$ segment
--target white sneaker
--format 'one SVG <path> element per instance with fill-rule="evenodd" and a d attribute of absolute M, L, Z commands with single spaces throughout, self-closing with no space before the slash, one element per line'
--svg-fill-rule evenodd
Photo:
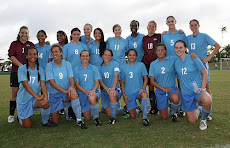
<path fill-rule="evenodd" d="M 206 120 L 202 120 L 201 119 L 199 128 L 202 130 L 208 129 L 207 128 L 207 121 Z"/>
<path fill-rule="evenodd" d="M 210 121 L 212 120 L 212 116 L 210 115 L 208 115 L 207 120 Z"/>
<path fill-rule="evenodd" d="M 14 121 L 14 116 L 13 115 L 9 115 L 8 119 L 8 123 L 13 123 Z"/>

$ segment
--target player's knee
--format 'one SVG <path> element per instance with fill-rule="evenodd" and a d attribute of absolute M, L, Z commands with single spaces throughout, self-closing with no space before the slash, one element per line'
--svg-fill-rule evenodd
<path fill-rule="evenodd" d="M 197 122 L 198 118 L 188 118 L 188 121 L 193 124 Z"/>

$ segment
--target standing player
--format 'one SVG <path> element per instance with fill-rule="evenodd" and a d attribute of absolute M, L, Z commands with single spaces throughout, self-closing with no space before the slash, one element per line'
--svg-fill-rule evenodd
<path fill-rule="evenodd" d="M 106 44 L 106 49 L 111 49 L 113 53 L 113 59 L 118 62 L 120 67 L 122 67 L 126 62 L 125 56 L 125 52 L 128 50 L 127 47 L 127 40 L 125 40 L 125 39 L 121 37 L 121 34 L 122 30 L 120 25 L 119 24 L 115 24 L 113 27 L 113 32 L 115 35 L 115 37 L 109 37 L 106 42 L 107 46 Z"/>
<path fill-rule="evenodd" d="M 199 26 L 199 21 L 195 19 L 194 19 L 189 22 L 190 28 L 193 34 L 192 34 L 188 36 L 187 37 L 188 44 L 189 48 L 189 54 L 194 53 L 196 53 L 201 60 L 208 72 L 208 78 L 207 82 L 206 87 L 207 92 L 212 96 L 209 84 L 210 80 L 209 72 L 209 68 L 208 61 L 219 51 L 220 47 L 221 46 L 208 35 L 204 33 L 200 33 L 199 30 L 200 24 Z M 207 46 L 210 45 L 215 47 L 215 49 L 208 57 L 207 54 Z M 210 120 L 212 120 L 212 118 L 211 114 L 210 114 L 207 119 Z"/>
<path fill-rule="evenodd" d="M 157 29 L 157 25 L 155 21 L 150 21 L 147 27 L 148 35 L 147 35 L 143 37 L 143 41 L 144 55 L 142 61 L 145 65 L 148 72 L 149 72 L 149 69 L 151 62 L 155 61 L 157 59 L 155 50 L 155 46 L 159 43 L 161 42 L 161 34 L 159 34 L 155 33 L 156 29 Z M 148 81 L 149 91 L 149 95 L 151 106 L 150 114 L 155 114 L 155 116 L 158 112 L 156 101 L 156 97 L 155 95 L 154 88 L 151 84 L 150 86 L 150 80 Z"/>
<path fill-rule="evenodd" d="M 131 21 L 130 25 L 131 33 L 132 31 L 131 35 L 126 38 L 126 39 L 128 43 L 128 50 L 131 49 L 135 49 L 137 52 L 138 53 L 137 62 L 141 62 L 144 54 L 143 44 L 143 40 L 144 34 L 138 33 L 139 26 L 139 22 L 135 20 Z"/>
<path fill-rule="evenodd" d="M 83 129 L 87 129 L 87 128 L 84 124 L 81 118 L 81 109 L 80 102 L 78 98 L 78 96 L 74 87 L 74 78 L 72 68 L 70 63 L 62 60 L 62 50 L 60 45 L 54 44 L 51 49 L 52 55 L 54 59 L 53 61 L 47 64 L 46 71 L 46 78 L 49 83 L 48 87 L 49 95 L 50 111 L 52 120 L 55 124 L 59 123 L 59 115 L 58 111 L 68 105 L 70 105 L 65 102 L 71 102 L 71 105 L 75 114 L 77 118 L 77 124 Z"/>
<path fill-rule="evenodd" d="M 67 44 L 63 47 L 63 59 L 69 61 L 71 63 L 73 70 L 76 66 L 81 65 L 80 55 L 81 51 L 86 50 L 88 50 L 87 46 L 81 42 L 80 41 L 80 37 L 81 33 L 79 29 L 77 28 L 73 28 L 71 31 L 71 36 L 70 38 L 71 42 Z"/>
<path fill-rule="evenodd" d="M 37 38 L 39 42 L 40 43 L 35 44 L 35 46 L 38 51 L 38 60 L 39 64 L 42 69 L 45 69 L 46 65 L 48 62 L 49 57 L 51 53 L 51 47 L 50 45 L 46 45 L 45 41 L 47 37 L 46 32 L 44 30 L 40 30 L 40 32 L 39 30 L 37 34 Z"/>
<path fill-rule="evenodd" d="M 136 50 L 131 48 L 128 52 L 128 58 L 129 62 L 122 67 L 121 72 L 121 86 L 124 102 L 125 102 L 131 118 L 133 119 L 136 118 L 137 113 L 136 110 L 137 105 L 136 100 L 137 99 L 139 100 L 143 111 L 143 125 L 145 126 L 149 126 L 149 121 L 147 118 L 148 111 L 149 107 L 149 100 L 148 95 L 146 92 L 146 87 L 148 82 L 147 71 L 144 64 L 141 62 L 136 62 L 137 54 Z"/>
<path fill-rule="evenodd" d="M 43 69 L 39 68 L 38 59 L 38 51 L 33 47 L 25 47 L 26 64 L 19 67 L 18 72 L 18 79 L 20 84 L 19 89 L 17 96 L 17 113 L 20 124 L 25 128 L 31 128 L 32 126 L 31 115 L 32 117 L 37 108 L 42 108 L 41 110 L 42 122 L 43 126 L 51 127 L 55 127 L 57 125 L 51 122 L 48 122 L 49 116 L 49 108 L 48 97 L 45 82 L 45 73 Z M 44 94 L 40 95 L 39 96 L 39 92 L 40 88 Z"/>
<path fill-rule="evenodd" d="M 207 118 L 210 112 L 211 105 L 212 103 L 211 98 L 209 94 L 205 89 L 208 75 L 206 70 L 199 58 L 193 59 L 188 55 L 186 55 L 187 47 L 186 48 L 186 43 L 182 40 L 178 40 L 175 44 L 175 51 L 176 53 L 180 58 L 176 60 L 175 64 L 175 68 L 179 77 L 181 89 L 182 97 L 182 109 L 187 113 L 187 117 L 189 121 L 189 122 L 194 123 L 198 120 L 198 117 L 195 110 L 196 108 L 196 103 L 199 102 L 203 103 L 203 107 L 202 112 L 200 124 L 200 129 L 203 130 L 207 129 Z"/>
<path fill-rule="evenodd" d="M 92 25 L 88 23 L 86 23 L 83 28 L 84 30 L 84 34 L 86 35 L 82 35 L 81 38 L 81 42 L 86 45 L 90 44 L 88 43 L 91 42 L 93 41 L 93 38 L 91 38 L 91 33 L 93 29 Z"/>
<path fill-rule="evenodd" d="M 179 91 L 177 87 L 176 88 L 175 77 L 175 69 L 174 64 L 177 57 L 171 56 L 166 56 L 167 52 L 166 50 L 166 46 L 160 43 L 156 45 L 156 54 L 158 58 L 158 59 L 151 63 L 149 73 L 151 83 L 155 88 L 156 86 L 156 92 L 157 106 L 160 111 L 161 117 L 163 119 L 168 119 L 168 102 L 169 98 L 171 102 L 172 118 L 172 122 L 177 122 L 177 113 L 179 105 Z"/>
<path fill-rule="evenodd" d="M 24 64 L 25 63 L 24 50 L 27 47 L 34 47 L 34 45 L 32 42 L 28 41 L 29 37 L 29 31 L 27 27 L 26 26 L 22 26 L 19 31 L 17 38 L 17 40 L 12 42 L 8 51 L 8 53 L 9 57 L 12 62 L 12 68 L 10 76 L 10 85 L 12 89 L 12 95 L 10 101 L 10 114 L 8 118 L 8 122 L 10 123 L 14 122 L 14 114 L 16 107 L 16 101 L 17 93 L 19 89 L 18 76 L 18 67 Z"/>
<path fill-rule="evenodd" d="M 101 126 L 101 123 L 99 119 L 99 110 L 98 99 L 100 96 L 100 90 L 98 89 L 99 85 L 99 80 L 101 79 L 99 71 L 97 67 L 93 65 L 89 64 L 89 62 L 90 56 L 88 51 L 87 50 L 83 50 L 80 54 L 81 64 L 74 69 L 74 77 L 78 91 L 77 90 L 79 97 L 83 114 L 86 121 L 90 120 L 91 118 L 91 112 L 94 122 L 95 126 Z"/>
<path fill-rule="evenodd" d="M 119 65 L 116 61 L 112 60 L 113 54 L 111 50 L 110 49 L 106 49 L 103 53 L 103 56 L 102 56 L 104 60 L 102 65 L 100 71 L 102 78 L 100 81 L 100 85 L 102 86 L 102 95 L 104 99 L 104 106 L 107 116 L 111 117 L 109 121 L 108 120 L 108 124 L 115 124 L 116 120 L 116 118 L 118 102 L 121 96 L 121 91 L 118 85 L 119 75 L 120 72 Z"/>

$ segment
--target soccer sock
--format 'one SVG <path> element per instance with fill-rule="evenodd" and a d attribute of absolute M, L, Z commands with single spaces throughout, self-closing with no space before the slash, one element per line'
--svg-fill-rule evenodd
<path fill-rule="evenodd" d="M 177 104 L 173 104 L 175 103 L 171 102 L 172 113 L 171 114 L 173 115 L 177 113 L 175 112 L 177 112 L 180 105 L 179 103 Z"/>
<path fill-rule="evenodd" d="M 16 101 L 10 101 L 10 115 L 14 116 L 14 114 L 16 107 Z"/>
<path fill-rule="evenodd" d="M 147 119 L 148 112 L 149 108 L 149 98 L 142 98 L 142 102 L 141 105 L 143 113 L 143 119 Z"/>
<path fill-rule="evenodd" d="M 50 112 L 50 108 L 46 109 L 41 109 L 41 111 L 42 123 L 44 124 L 48 123 Z"/>
<path fill-rule="evenodd" d="M 208 115 L 209 115 L 210 111 L 211 110 L 208 111 L 203 108 L 204 109 L 202 109 L 201 120 L 206 120 Z"/>
<path fill-rule="evenodd" d="M 211 106 L 209 115 L 212 116 L 212 106 Z M 212 94 L 210 94 L 211 98 L 212 101 Z"/>
<path fill-rule="evenodd" d="M 77 100 L 72 100 L 71 103 L 72 108 L 77 118 L 77 122 L 83 120 L 81 119 L 82 117 L 81 112 L 81 108 L 79 99 L 75 99 Z"/>
<path fill-rule="evenodd" d="M 98 103 L 95 105 L 90 105 L 91 107 L 91 111 L 93 119 L 93 120 L 97 118 L 99 118 L 99 107 Z"/>
<path fill-rule="evenodd" d="M 111 112 L 111 116 L 112 118 L 116 118 L 117 110 L 117 104 L 119 103 L 115 102 L 117 103 L 111 103 L 110 101 Z"/>
<path fill-rule="evenodd" d="M 156 99 L 155 92 L 154 91 L 150 91 L 149 89 L 149 95 L 151 107 L 151 109 L 156 110 L 157 110 Z"/>

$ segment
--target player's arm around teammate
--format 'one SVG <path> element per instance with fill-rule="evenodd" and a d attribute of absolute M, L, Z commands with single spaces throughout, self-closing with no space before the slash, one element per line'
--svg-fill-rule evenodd
<path fill-rule="evenodd" d="M 98 99 L 100 96 L 100 90 L 98 90 L 99 85 L 99 81 L 101 78 L 97 67 L 93 65 L 89 64 L 89 62 L 90 56 L 88 51 L 87 50 L 83 50 L 80 54 L 81 64 L 74 69 L 74 73 L 76 85 L 77 87 L 80 100 L 81 104 L 82 111 L 85 119 L 87 121 L 91 119 L 91 111 L 94 122 L 94 124 L 97 126 L 101 126 L 101 122 L 99 120 L 99 110 Z"/>
<path fill-rule="evenodd" d="M 209 115 L 212 102 L 210 96 L 207 92 L 205 88 L 206 86 L 207 76 L 208 78 L 207 72 L 201 61 L 197 58 L 195 59 L 191 59 L 190 56 L 185 53 L 187 49 L 186 43 L 182 40 L 178 40 L 175 44 L 175 50 L 176 54 L 181 58 L 177 60 L 176 59 L 175 66 L 176 70 L 179 76 L 181 86 L 182 100 L 182 108 L 186 113 L 187 111 L 187 117 L 190 123 L 195 123 L 198 119 L 198 118 L 195 111 L 196 107 L 196 102 L 202 102 L 203 106 L 200 124 L 200 129 L 203 130 L 207 129 L 207 116 Z"/>
<path fill-rule="evenodd" d="M 136 118 L 137 114 L 136 109 L 137 106 L 136 99 L 140 100 L 140 102 L 143 112 L 143 125 L 145 126 L 149 126 L 149 121 L 147 118 L 147 116 L 149 108 L 149 100 L 148 95 L 146 91 L 146 87 L 148 82 L 147 71 L 143 63 L 141 62 L 136 62 L 137 54 L 136 50 L 131 48 L 128 52 L 128 57 L 129 63 L 122 67 L 121 74 L 121 86 L 124 102 L 125 102 L 127 106 L 127 110 L 129 111 L 130 116 L 132 119 Z"/>
<path fill-rule="evenodd" d="M 70 63 L 62 60 L 62 47 L 56 44 L 52 46 L 51 51 L 52 55 L 54 59 L 52 62 L 48 63 L 46 69 L 46 73 L 47 81 L 49 81 L 50 87 L 48 87 L 49 93 L 50 110 L 51 114 L 52 121 L 56 124 L 59 123 L 60 120 L 58 111 L 68 105 L 66 102 L 71 102 L 71 105 L 76 116 L 78 125 L 83 129 L 87 128 L 84 124 L 81 118 L 81 108 L 79 99 L 74 86 L 75 86 L 73 73 L 72 68 Z"/>
<path fill-rule="evenodd" d="M 100 80 L 100 84 L 102 87 L 102 94 L 104 97 L 104 105 L 106 113 L 108 117 L 111 117 L 109 121 L 108 120 L 108 124 L 115 124 L 116 120 L 116 114 L 118 102 L 121 96 L 121 91 L 118 85 L 119 75 L 120 72 L 119 65 L 116 61 L 112 60 L 113 54 L 111 50 L 110 49 L 106 49 L 102 55 L 103 59 L 104 60 L 100 70 L 102 78 Z"/>

